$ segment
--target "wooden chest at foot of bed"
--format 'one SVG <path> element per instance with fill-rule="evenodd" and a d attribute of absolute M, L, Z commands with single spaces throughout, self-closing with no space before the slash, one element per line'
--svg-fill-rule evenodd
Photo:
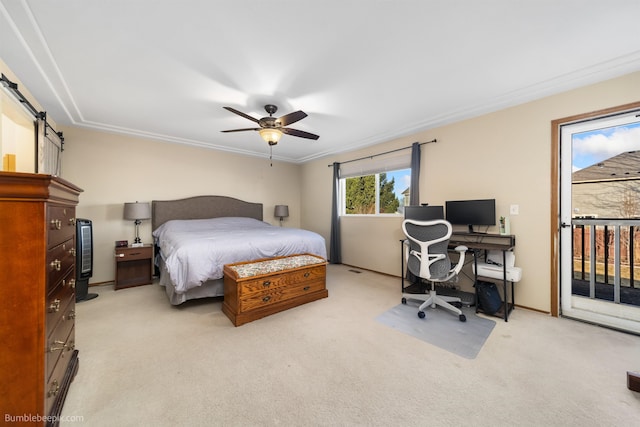
<path fill-rule="evenodd" d="M 328 297 L 328 292 L 326 288 L 326 262 L 323 258 L 309 254 L 296 255 L 229 264 L 224 266 L 224 299 L 222 310 L 236 326 L 315 300 Z"/>

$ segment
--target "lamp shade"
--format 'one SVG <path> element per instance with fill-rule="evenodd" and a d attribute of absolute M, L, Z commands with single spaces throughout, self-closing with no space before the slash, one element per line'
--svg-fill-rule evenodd
<path fill-rule="evenodd" d="M 149 203 L 131 202 L 133 203 L 125 203 L 124 208 L 123 218 L 127 220 L 143 220 L 150 219 L 151 215 L 151 211 Z"/>
<path fill-rule="evenodd" d="M 281 218 L 288 217 L 289 215 L 288 205 L 276 205 L 275 208 L 274 216 L 277 217 Z"/>
<path fill-rule="evenodd" d="M 269 143 L 269 145 L 273 145 L 277 144 L 280 139 L 282 135 L 282 131 L 278 129 L 274 128 L 263 128 L 259 130 L 259 133 L 265 142 Z"/>

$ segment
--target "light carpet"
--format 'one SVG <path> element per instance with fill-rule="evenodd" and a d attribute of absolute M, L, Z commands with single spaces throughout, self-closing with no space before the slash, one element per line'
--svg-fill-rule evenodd
<path fill-rule="evenodd" d="M 468 359 L 475 359 L 497 322 L 475 315 L 475 308 L 463 307 L 462 310 L 466 317 L 466 322 L 461 322 L 456 314 L 441 308 L 429 308 L 425 310 L 426 316 L 423 320 L 417 316 L 418 304 L 410 301 L 406 304 L 399 304 L 377 317 L 376 320 L 388 326 L 426 342 Z"/>

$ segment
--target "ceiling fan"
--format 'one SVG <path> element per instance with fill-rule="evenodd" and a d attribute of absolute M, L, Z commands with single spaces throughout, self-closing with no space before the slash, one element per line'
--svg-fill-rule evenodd
<path fill-rule="evenodd" d="M 277 106 L 269 104 L 264 107 L 269 116 L 258 119 L 230 107 L 222 107 L 227 110 L 257 123 L 261 127 L 253 128 L 247 128 L 227 130 L 221 132 L 258 131 L 263 139 L 271 146 L 276 145 L 280 139 L 283 133 L 293 136 L 309 139 L 317 140 L 319 136 L 311 133 L 295 129 L 287 128 L 287 126 L 305 118 L 307 114 L 300 110 L 285 115 L 278 118 L 272 116 L 277 110 Z"/>

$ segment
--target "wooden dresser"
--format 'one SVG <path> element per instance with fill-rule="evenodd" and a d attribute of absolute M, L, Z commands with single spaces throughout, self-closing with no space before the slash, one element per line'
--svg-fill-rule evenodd
<path fill-rule="evenodd" d="M 75 211 L 81 189 L 62 179 L 48 175 L 0 172 L 0 305 L 0 341 L 3 347 L 0 353 L 0 378 L 3 388 L 0 399 L 0 415 L 8 424 L 33 425 L 56 425 L 70 384 L 78 369 L 78 352 L 75 348 L 74 332 L 75 316 Z"/>
<path fill-rule="evenodd" d="M 309 302 L 329 296 L 326 287 L 326 259 L 310 254 L 295 255 L 230 264 L 224 266 L 224 299 L 222 310 L 236 326 Z"/>

